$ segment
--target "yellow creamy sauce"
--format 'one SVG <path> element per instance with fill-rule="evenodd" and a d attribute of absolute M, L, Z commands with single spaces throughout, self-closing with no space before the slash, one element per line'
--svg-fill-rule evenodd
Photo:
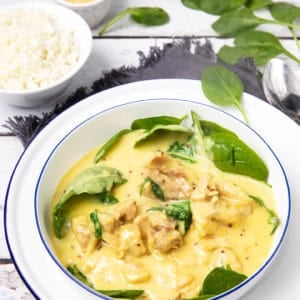
<path fill-rule="evenodd" d="M 101 246 L 83 249 L 79 246 L 75 236 L 71 230 L 61 239 L 57 239 L 52 231 L 52 240 L 56 254 L 63 265 L 76 264 L 92 283 L 96 289 L 144 289 L 145 293 L 141 299 L 169 300 L 196 297 L 201 289 L 204 278 L 214 267 L 230 265 L 232 269 L 248 276 L 257 270 L 269 253 L 273 238 L 270 234 L 272 228 L 267 222 L 268 214 L 265 210 L 253 201 L 253 211 L 236 223 L 230 224 L 223 224 L 219 222 L 214 222 L 207 232 L 200 227 L 202 223 L 211 210 L 207 201 L 191 201 L 193 220 L 190 229 L 183 237 L 183 244 L 176 249 L 163 253 L 154 250 L 145 255 L 137 256 L 132 255 L 127 251 L 112 247 L 103 242 Z M 148 208 L 162 205 L 161 200 L 140 196 L 140 186 L 144 178 L 143 169 L 157 150 L 166 151 L 172 142 L 180 139 L 180 135 L 170 134 L 162 139 L 158 137 L 152 139 L 138 147 L 133 148 L 133 144 L 139 132 L 134 132 L 124 136 L 118 144 L 99 164 L 106 165 L 118 169 L 128 181 L 113 190 L 115 197 L 121 202 L 133 199 L 137 201 L 138 214 L 145 213 Z M 267 207 L 275 210 L 272 190 L 267 184 L 242 176 L 224 173 L 216 169 L 208 159 L 204 158 L 199 163 L 195 164 L 180 161 L 181 165 L 187 168 L 186 174 L 188 179 L 196 184 L 204 173 L 208 172 L 221 180 L 239 187 L 247 194 L 255 195 L 263 200 Z M 88 220 L 89 214 L 97 208 L 100 212 L 114 213 L 119 205 L 103 205 L 93 197 L 77 196 L 69 200 L 70 216 L 71 223 L 73 218 L 83 216 Z M 56 204 L 69 182 L 81 171 L 93 165 L 93 158 L 98 149 L 90 152 L 71 168 L 60 182 L 52 201 L 52 208 Z M 107 237 L 111 239 L 118 236 L 118 227 L 115 232 Z M 102 233 L 105 241 L 106 234 Z"/>

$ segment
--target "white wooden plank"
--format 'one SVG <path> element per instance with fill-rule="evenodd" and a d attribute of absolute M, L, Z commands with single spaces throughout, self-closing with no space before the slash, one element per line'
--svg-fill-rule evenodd
<path fill-rule="evenodd" d="M 27 288 L 24 284 L 23 282 L 16 271 L 13 264 L 3 264 L 5 265 L 0 265 L 0 280 L 1 284 L 0 287 L 0 299 L 3 300 L 18 300 L 16 299 L 25 300 L 31 300 L 35 299 Z"/>

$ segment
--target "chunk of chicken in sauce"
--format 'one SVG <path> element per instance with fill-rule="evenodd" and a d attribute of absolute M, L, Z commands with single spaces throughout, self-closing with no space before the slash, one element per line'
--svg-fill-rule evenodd
<path fill-rule="evenodd" d="M 152 158 L 150 162 L 145 169 L 145 175 L 150 178 L 160 186 L 164 193 L 166 200 L 171 199 L 187 199 L 190 197 L 193 190 L 192 184 L 187 179 L 184 169 L 177 160 L 166 154 L 162 152 L 157 152 L 154 158 Z M 151 198 L 155 198 L 150 188 L 150 184 L 148 187 L 145 187 L 144 195 Z"/>
<path fill-rule="evenodd" d="M 216 176 L 211 178 L 206 174 L 199 182 L 197 187 L 191 196 L 193 210 L 197 215 L 197 219 L 201 221 L 203 234 L 211 235 L 218 229 L 219 225 L 223 225 L 232 226 L 238 224 L 244 217 L 249 216 L 252 212 L 254 207 L 253 200 L 239 187 L 229 182 L 224 181 Z"/>
<path fill-rule="evenodd" d="M 148 212 L 148 213 L 137 218 L 135 222 L 139 227 L 141 231 L 143 237 L 147 244 L 149 252 L 156 250 L 162 253 L 166 253 L 172 250 L 177 249 L 183 244 L 183 240 L 182 236 L 178 230 L 176 230 L 176 222 L 168 217 L 162 212 Z"/>

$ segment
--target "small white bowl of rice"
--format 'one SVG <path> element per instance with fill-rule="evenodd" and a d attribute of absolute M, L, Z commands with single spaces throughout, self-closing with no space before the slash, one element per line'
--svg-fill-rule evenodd
<path fill-rule="evenodd" d="M 92 41 L 91 31 L 85 20 L 73 11 L 55 4 L 48 3 L 30 2 L 3 6 L 0 10 L 0 100 L 12 105 L 26 107 L 36 107 L 47 104 L 57 99 L 66 90 L 72 79 L 85 64 L 91 53 Z"/>

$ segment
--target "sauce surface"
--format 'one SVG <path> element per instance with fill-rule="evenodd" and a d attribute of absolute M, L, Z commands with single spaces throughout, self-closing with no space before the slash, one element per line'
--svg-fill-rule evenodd
<path fill-rule="evenodd" d="M 69 214 L 69 232 L 61 239 L 56 238 L 53 231 L 51 237 L 56 254 L 63 266 L 76 265 L 84 273 L 96 289 L 141 289 L 146 292 L 138 299 L 172 300 L 196 297 L 201 290 L 204 278 L 215 267 L 228 266 L 235 271 L 249 276 L 259 268 L 268 255 L 272 244 L 271 226 L 267 223 L 268 213 L 247 195 L 254 195 L 264 200 L 267 206 L 275 211 L 273 190 L 266 184 L 247 177 L 223 172 L 217 169 L 210 160 L 204 157 L 196 163 L 191 163 L 172 158 L 166 154 L 166 150 L 174 141 L 183 140 L 183 136 L 175 133 L 159 135 L 145 142 L 138 147 L 134 147 L 134 143 L 139 133 L 138 131 L 124 135 L 117 145 L 97 164 L 117 168 L 128 181 L 113 189 L 113 195 L 120 201 L 116 204 L 108 205 L 100 203 L 96 196 L 83 194 L 74 197 L 68 202 Z M 162 211 L 153 211 L 148 209 L 166 205 L 172 199 L 179 201 L 189 199 L 192 213 L 192 222 L 186 233 L 181 233 L 174 219 L 170 218 Z M 63 177 L 52 199 L 52 208 L 56 204 L 73 178 L 83 170 L 94 165 L 93 160 L 98 149 L 94 149 L 75 164 Z M 162 186 L 168 199 L 162 202 L 154 196 L 148 183 L 141 194 L 141 184 L 148 175 Z M 103 232 L 101 243 L 93 235 L 94 229 L 89 218 L 90 212 L 97 210 Z M 170 180 L 169 189 L 163 185 Z"/>

